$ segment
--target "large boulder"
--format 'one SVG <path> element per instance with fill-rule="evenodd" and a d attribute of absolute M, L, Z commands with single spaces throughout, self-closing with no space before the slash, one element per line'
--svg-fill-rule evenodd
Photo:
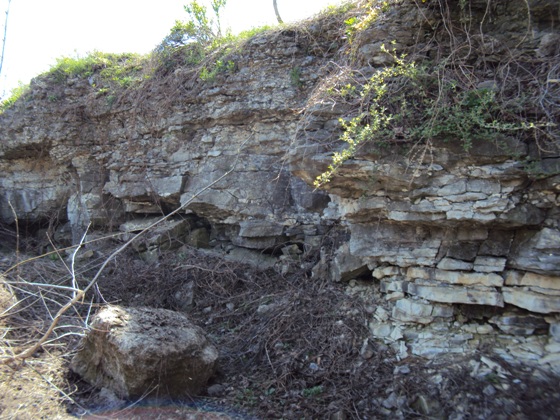
<path fill-rule="evenodd" d="M 144 308 L 126 308 L 115 306 L 107 306 L 98 312 L 94 318 L 78 352 L 72 361 L 71 368 L 85 380 L 96 387 L 110 389 L 121 398 L 138 398 L 145 395 L 151 395 L 161 397 L 180 397 L 196 395 L 214 373 L 218 354 L 216 347 L 207 339 L 203 331 L 195 325 L 183 314 L 164 309 Z"/>

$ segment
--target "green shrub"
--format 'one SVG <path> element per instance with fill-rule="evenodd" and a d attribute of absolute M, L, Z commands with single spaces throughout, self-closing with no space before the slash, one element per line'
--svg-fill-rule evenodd
<path fill-rule="evenodd" d="M 212 0 L 210 4 L 211 12 L 203 5 L 199 4 L 196 0 L 192 0 L 185 8 L 188 15 L 188 20 L 184 21 L 177 20 L 169 33 L 154 51 L 154 56 L 160 68 L 165 72 L 184 64 L 197 66 L 203 64 L 199 72 L 200 78 L 205 81 L 215 80 L 216 75 L 225 71 L 233 72 L 235 65 L 231 60 L 225 58 L 234 48 L 239 46 L 242 42 L 260 33 L 270 30 L 271 26 L 263 26 L 243 31 L 235 36 L 228 31 L 222 32 L 220 20 L 220 14 L 227 0 Z M 210 65 L 204 61 L 212 61 Z"/>
<path fill-rule="evenodd" d="M 350 2 L 346 2 L 339 4 L 333 5 L 329 5 L 320 13 L 327 15 L 340 15 L 345 14 L 351 10 L 352 10 L 356 8 L 356 4 L 353 2 L 348 1 Z"/>
<path fill-rule="evenodd" d="M 156 49 L 156 53 L 164 53 L 189 44 L 195 43 L 206 46 L 216 39 L 222 37 L 220 18 L 221 9 L 226 5 L 227 0 L 212 0 L 210 4 L 215 17 L 210 17 L 206 6 L 199 4 L 196 0 L 192 0 L 189 4 L 184 6 L 184 10 L 188 13 L 188 21 L 176 21 L 170 32 L 164 39 Z"/>
<path fill-rule="evenodd" d="M 301 80 L 301 68 L 299 67 L 295 67 L 290 70 L 290 79 L 292 86 L 293 86 L 297 88 L 302 87 L 303 83 Z"/>
<path fill-rule="evenodd" d="M 235 70 L 235 63 L 230 60 L 226 62 L 219 59 L 214 63 L 213 67 L 209 70 L 205 65 L 201 70 L 199 76 L 201 80 L 206 81 L 213 81 L 219 73 L 232 72 Z"/>
<path fill-rule="evenodd" d="M 102 80 L 119 86 L 123 88 L 127 88 L 131 86 L 136 82 L 140 81 L 149 76 L 143 73 L 143 70 L 145 59 L 141 56 L 129 54 L 122 54 L 124 55 L 117 56 L 115 60 L 109 63 L 99 74 Z"/>
<path fill-rule="evenodd" d="M 347 120 L 342 118 L 338 119 L 343 129 L 341 140 L 347 143 L 347 147 L 341 151 L 333 154 L 332 163 L 325 172 L 318 176 L 314 182 L 315 187 L 319 187 L 330 181 L 333 175 L 343 163 L 354 156 L 358 147 L 363 143 L 377 138 L 381 141 L 381 132 L 388 128 L 390 121 L 394 118 L 388 111 L 384 103 L 389 88 L 388 81 L 397 77 L 411 78 L 415 77 L 416 69 L 414 63 L 406 64 L 403 59 L 394 56 L 397 65 L 378 70 L 361 86 L 346 84 L 337 91 L 342 96 L 355 96 L 359 102 L 359 109 L 364 109 L 359 114 Z M 330 88 L 329 92 L 334 91 Z"/>
<path fill-rule="evenodd" d="M 29 85 L 25 85 L 20 83 L 19 86 L 13 89 L 12 90 L 8 98 L 0 102 L 0 114 L 2 113 L 14 105 L 16 101 L 25 95 L 29 90 Z"/>
<path fill-rule="evenodd" d="M 433 140 L 439 139 L 445 142 L 459 142 L 465 152 L 469 152 L 475 140 L 498 142 L 499 134 L 523 136 L 555 125 L 545 121 L 534 122 L 515 112 L 515 101 L 504 101 L 499 98 L 495 90 L 460 84 L 453 77 L 455 71 L 446 64 L 417 66 L 414 62 L 406 62 L 404 56 L 398 57 L 395 52 L 382 47 L 382 51 L 391 54 L 395 65 L 379 69 L 365 82 L 345 84 L 327 89 L 329 95 L 335 95 L 341 100 L 351 101 L 358 114 L 339 120 L 343 131 L 341 138 L 347 145 L 342 151 L 334 152 L 331 163 L 326 171 L 317 177 L 313 184 L 318 188 L 328 182 L 344 162 L 354 157 L 359 147 L 368 142 L 380 151 L 398 136 L 401 143 L 414 147 L 421 145 L 429 149 Z"/>
<path fill-rule="evenodd" d="M 64 82 L 67 78 L 80 77 L 89 77 L 97 70 L 106 67 L 110 62 L 110 56 L 106 54 L 96 51 L 93 52 L 84 57 L 62 57 L 57 59 L 55 65 L 50 69 L 48 73 L 54 76 L 59 82 Z"/>
<path fill-rule="evenodd" d="M 264 25 L 259 27 L 254 27 L 250 29 L 242 31 L 238 35 L 232 36 L 234 35 L 228 35 L 229 37 L 228 41 L 232 42 L 236 42 L 244 40 L 249 39 L 261 33 L 272 30 L 273 28 L 274 27 L 268 25 Z"/>
<path fill-rule="evenodd" d="M 141 56 L 136 54 L 120 54 L 104 53 L 95 51 L 84 57 L 64 57 L 57 59 L 56 63 L 47 73 L 55 78 L 60 84 L 69 78 L 87 78 L 98 72 L 101 81 L 122 87 L 128 87 L 134 82 L 143 78 L 141 73 L 145 59 Z"/>
<path fill-rule="evenodd" d="M 355 34 L 368 28 L 372 23 L 376 21 L 380 13 L 388 11 L 389 6 L 389 2 L 385 1 L 373 0 L 366 7 L 366 13 L 348 18 L 345 22 L 346 28 L 346 32 L 349 42 L 352 42 Z M 340 10 L 348 10 L 342 7 Z"/>

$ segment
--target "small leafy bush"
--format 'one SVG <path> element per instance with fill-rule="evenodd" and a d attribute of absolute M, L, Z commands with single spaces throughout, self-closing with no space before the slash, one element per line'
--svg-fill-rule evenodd
<path fill-rule="evenodd" d="M 417 66 L 415 62 L 406 62 L 404 56 L 398 57 L 395 52 L 381 46 L 382 51 L 392 56 L 395 65 L 376 70 L 369 79 L 361 83 L 349 83 L 327 89 L 328 93 L 353 104 L 358 111 L 356 115 L 339 120 L 343 132 L 340 138 L 346 143 L 346 148 L 333 153 L 332 161 L 327 170 L 313 181 L 316 188 L 328 182 L 344 162 L 354 157 L 359 147 L 368 142 L 380 150 L 386 148 L 398 136 L 399 142 L 414 147 L 424 144 L 428 149 L 434 139 L 459 142 L 466 153 L 470 151 L 475 140 L 497 142 L 498 134 L 521 135 L 552 126 L 550 122 L 534 122 L 514 112 L 511 101 L 505 104 L 498 98 L 495 90 L 459 84 L 446 64 Z"/>
<path fill-rule="evenodd" d="M 220 19 L 220 12 L 228 0 L 212 0 L 210 4 L 214 17 L 210 16 L 207 7 L 201 4 L 197 0 L 193 0 L 183 8 L 187 13 L 189 18 L 185 21 L 177 20 L 169 33 L 154 50 L 154 56 L 162 69 L 166 72 L 182 64 L 198 65 L 208 56 L 208 50 L 215 50 L 223 41 Z M 206 70 L 206 72 L 200 72 L 206 77 L 210 77 L 211 71 Z"/>
<path fill-rule="evenodd" d="M 203 65 L 198 74 L 203 81 L 213 81 L 218 73 L 231 72 L 235 69 L 235 63 L 225 58 L 233 49 L 244 41 L 272 28 L 267 25 L 243 31 L 236 36 L 227 31 L 221 29 L 220 14 L 226 4 L 227 0 L 211 0 L 209 9 L 195 0 L 184 7 L 188 15 L 188 20 L 184 21 L 177 20 L 169 33 L 154 51 L 154 56 L 160 68 L 165 72 L 184 64 L 196 66 Z"/>
<path fill-rule="evenodd" d="M 229 34 L 229 41 L 239 41 L 248 39 L 253 37 L 257 35 L 273 29 L 273 27 L 269 25 L 265 25 L 258 27 L 254 27 L 250 29 L 242 31 L 237 35 L 235 36 Z"/>
<path fill-rule="evenodd" d="M 227 0 L 212 0 L 210 4 L 215 17 L 210 17 L 206 6 L 199 4 L 197 0 L 192 0 L 189 4 L 184 6 L 189 18 L 185 21 L 176 21 L 170 32 L 164 39 L 156 49 L 156 53 L 164 53 L 189 44 L 194 43 L 204 46 L 211 44 L 213 40 L 222 37 L 220 18 L 221 9 L 226 5 Z"/>
<path fill-rule="evenodd" d="M 201 80 L 206 81 L 211 81 L 215 80 L 216 76 L 221 73 L 229 72 L 233 72 L 235 69 L 235 63 L 230 60 L 226 62 L 220 59 L 215 62 L 213 67 L 210 69 L 204 66 L 201 70 L 199 75 Z"/>
<path fill-rule="evenodd" d="M 295 67 L 290 70 L 290 79 L 292 86 L 293 86 L 297 88 L 302 87 L 303 83 L 301 80 L 301 68 L 299 67 Z"/>
<path fill-rule="evenodd" d="M 19 84 L 20 85 L 12 90 L 10 96 L 6 99 L 0 102 L 0 114 L 1 114 L 8 109 L 14 105 L 16 101 L 25 95 L 29 90 L 29 85 Z"/>
<path fill-rule="evenodd" d="M 142 78 L 141 73 L 143 66 L 144 58 L 136 54 L 120 54 L 104 53 L 95 51 L 86 56 L 73 58 L 69 57 L 64 57 L 57 59 L 56 65 L 52 67 L 47 74 L 53 76 L 58 82 L 63 83 L 66 79 L 75 77 L 86 78 L 91 76 L 95 73 L 99 73 L 100 79 L 106 82 L 123 87 L 128 87 L 134 82 Z"/>
<path fill-rule="evenodd" d="M 323 14 L 330 15 L 343 15 L 356 8 L 356 4 L 353 2 L 344 2 L 344 3 L 333 5 L 328 5 L 322 12 Z"/>
<path fill-rule="evenodd" d="M 387 67 L 376 71 L 365 84 L 358 86 L 350 84 L 346 84 L 338 91 L 341 96 L 355 96 L 359 103 L 359 108 L 364 110 L 349 120 L 339 119 L 343 132 L 341 139 L 349 145 L 341 151 L 333 154 L 332 163 L 325 172 L 318 176 L 314 182 L 315 187 L 319 187 L 330 181 L 333 175 L 343 163 L 354 156 L 358 147 L 363 143 L 380 137 L 382 131 L 387 129 L 393 117 L 388 111 L 384 103 L 389 88 L 388 81 L 397 77 L 412 78 L 416 74 L 416 68 L 414 64 L 405 64 L 402 58 L 395 57 L 396 65 L 392 67 Z"/>
<path fill-rule="evenodd" d="M 346 26 L 346 35 L 351 43 L 353 38 L 354 38 L 355 34 L 368 28 L 372 23 L 376 21 L 381 12 L 386 12 L 389 7 L 389 1 L 372 1 L 367 6 L 367 13 L 360 16 L 354 16 L 349 18 L 344 22 Z M 344 7 L 342 10 L 347 11 Z"/>

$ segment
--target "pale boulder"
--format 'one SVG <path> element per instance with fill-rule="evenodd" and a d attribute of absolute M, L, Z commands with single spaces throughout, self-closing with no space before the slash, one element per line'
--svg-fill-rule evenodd
<path fill-rule="evenodd" d="M 94 318 L 78 352 L 72 361 L 71 368 L 89 383 L 97 387 L 110 389 L 120 398 L 133 399 L 148 395 L 163 397 L 182 397 L 195 395 L 200 392 L 214 372 L 218 355 L 217 349 L 205 336 L 203 331 L 195 325 L 183 314 L 164 309 L 144 308 L 126 308 L 115 306 L 106 306 Z"/>

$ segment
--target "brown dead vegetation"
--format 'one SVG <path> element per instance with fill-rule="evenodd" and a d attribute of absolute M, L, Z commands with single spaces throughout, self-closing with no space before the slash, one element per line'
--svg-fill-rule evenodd
<path fill-rule="evenodd" d="M 457 357 L 429 361 L 413 357 L 399 361 L 385 344 L 368 341 L 367 325 L 380 297 L 374 285 L 365 279 L 362 284 L 370 287 L 367 296 L 348 295 L 345 284 L 313 279 L 295 263 L 290 274 L 282 275 L 274 270 L 262 271 L 246 265 L 225 261 L 193 249 L 182 248 L 180 252 L 163 252 L 158 262 L 146 263 L 130 252 L 119 255 L 99 279 L 98 287 L 64 321 L 51 339 L 31 359 L 1 367 L 2 387 L 0 405 L 3 418 L 61 418 L 96 413 L 104 418 L 156 418 L 171 407 L 184 418 L 197 412 L 209 416 L 208 410 L 219 410 L 233 418 L 331 418 L 445 417 L 458 414 L 499 418 L 552 418 L 560 400 L 554 379 L 543 373 L 504 365 L 512 375 L 504 377 L 493 375 L 481 380 L 470 376 L 469 358 Z M 220 350 L 220 371 L 209 385 L 208 395 L 183 401 L 130 401 L 120 410 L 107 411 L 99 392 L 68 371 L 68 365 L 87 317 L 105 302 L 128 306 L 150 306 L 186 311 L 208 334 Z M 52 260 L 36 259 L 6 274 L 2 291 L 2 356 L 7 356 L 33 343 L 48 326 L 52 312 L 71 297 L 59 291 L 55 294 L 39 284 L 56 277 L 58 284 L 65 284 L 63 260 Z M 110 252 L 97 247 L 94 257 L 81 263 L 80 275 L 87 279 Z M 192 292 L 192 301 L 187 306 L 179 297 Z M 15 288 L 13 284 L 24 277 L 29 284 Z"/>

